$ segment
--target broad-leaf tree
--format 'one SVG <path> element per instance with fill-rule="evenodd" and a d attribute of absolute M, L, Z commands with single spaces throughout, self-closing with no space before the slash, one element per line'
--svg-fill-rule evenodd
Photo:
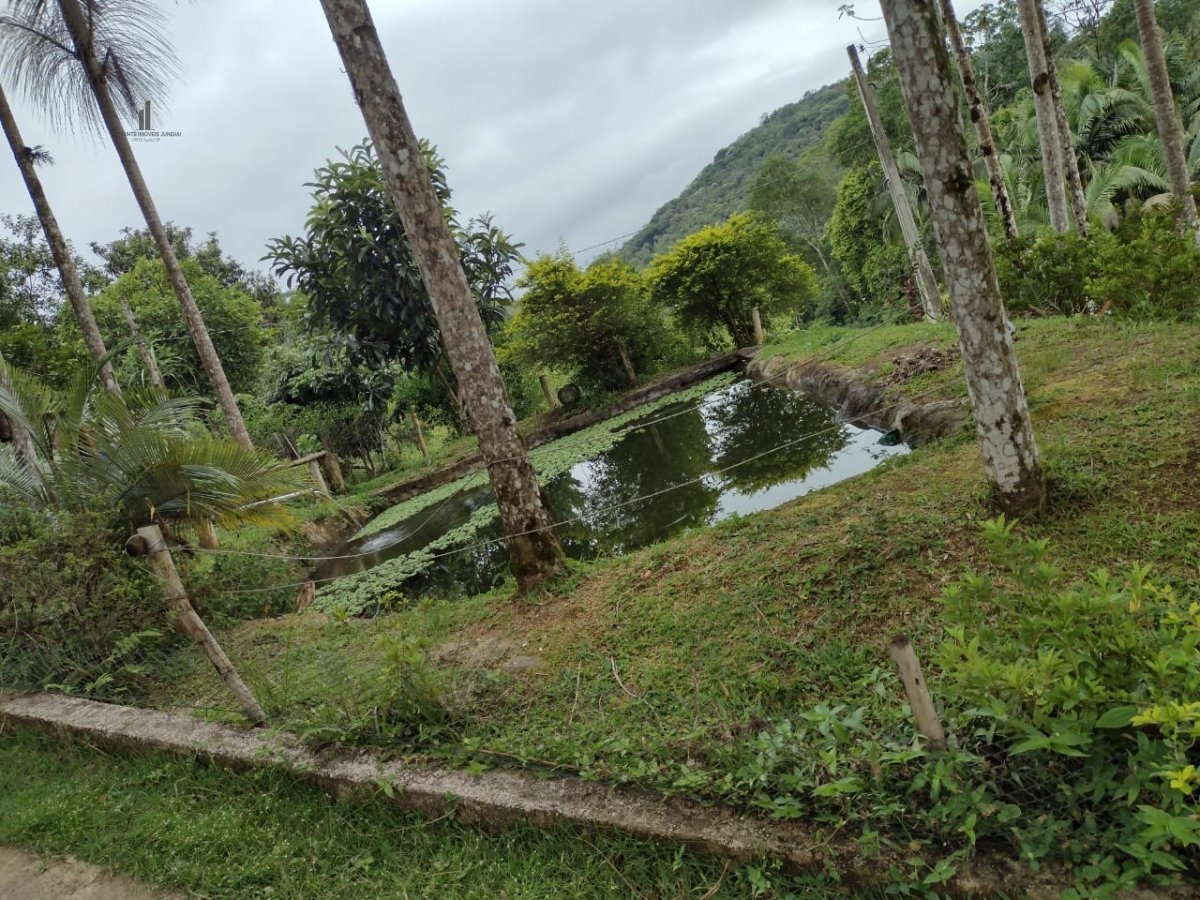
<path fill-rule="evenodd" d="M 366 140 L 314 172 L 313 201 L 303 236 L 274 239 L 266 246 L 275 273 L 308 298 L 309 325 L 315 329 L 332 329 L 351 361 L 378 367 L 395 361 L 408 370 L 425 373 L 441 384 L 450 401 L 459 406 L 459 392 L 444 356 L 437 319 L 401 219 L 390 196 L 384 173 L 370 142 Z M 432 146 L 422 142 L 421 155 L 459 250 L 480 314 L 489 333 L 493 333 L 505 319 L 505 308 L 512 300 L 507 284 L 521 247 L 485 214 L 459 227 L 443 162 Z"/>
<path fill-rule="evenodd" d="M 33 102 L 45 105 L 48 113 L 58 120 L 107 131 L 150 232 L 155 241 L 205 371 L 234 439 L 248 448 L 252 444 L 232 390 L 134 154 L 121 115 L 131 117 L 147 102 L 157 101 L 162 95 L 163 75 L 175 69 L 173 52 L 162 32 L 163 15 L 157 5 L 143 0 L 26 0 L 11 7 L 10 13 L 0 18 L 0 38 L 14 82 Z M 84 90 L 91 95 L 91 103 L 81 102 Z"/>
<path fill-rule="evenodd" d="M 422 159 L 420 148 L 369 12 L 364 0 L 321 0 L 327 20 L 384 171 L 390 194 L 404 226 L 441 331 L 447 359 L 460 385 L 490 476 L 508 545 L 513 572 L 522 591 L 563 570 L 564 557 L 528 455 L 516 427 L 516 422 L 488 337 L 439 198 Z"/>
<path fill-rule="evenodd" d="M 190 340 L 185 317 L 181 313 L 166 270 L 161 260 L 144 258 L 93 297 L 93 307 L 103 333 L 113 342 L 126 332 L 126 312 L 132 313 L 138 326 L 138 334 L 152 348 L 164 383 L 169 389 L 203 394 L 206 385 L 196 380 L 202 369 L 196 348 Z M 223 365 L 232 388 L 240 393 L 253 390 L 267 338 L 260 307 L 253 297 L 237 287 L 224 285 L 214 276 L 205 274 L 197 261 L 188 258 L 181 266 L 199 309 L 212 328 L 211 337 L 223 360 Z M 123 378 L 128 384 L 133 380 L 123 368 Z"/>
<path fill-rule="evenodd" d="M 935 6 L 921 0 L 883 0 L 882 6 L 924 176 L 933 224 L 940 250 L 984 464 L 999 506 L 1010 515 L 1027 515 L 1040 509 L 1045 500 L 1045 481 L 1012 341 L 1005 324 L 1005 315 L 981 206 L 971 171 L 971 158 L 958 114 L 949 61 Z"/>
<path fill-rule="evenodd" d="M 638 374 L 646 374 L 667 339 L 661 311 L 651 304 L 646 279 L 630 265 L 615 258 L 602 258 L 582 271 L 570 255 L 562 251 L 554 255 L 542 255 L 529 262 L 518 284 L 523 291 L 518 311 L 506 326 L 505 355 L 531 366 L 556 367 L 570 372 L 577 378 L 608 390 L 628 387 Z"/>
<path fill-rule="evenodd" d="M 743 213 L 734 215 L 721 224 L 707 227 L 680 241 L 673 249 L 655 259 L 648 272 L 654 299 L 673 312 L 684 329 L 711 340 L 715 331 L 726 331 L 736 348 L 753 344 L 752 310 L 757 307 L 763 315 L 800 312 L 815 293 L 816 278 L 811 266 L 789 251 L 776 226 Z"/>

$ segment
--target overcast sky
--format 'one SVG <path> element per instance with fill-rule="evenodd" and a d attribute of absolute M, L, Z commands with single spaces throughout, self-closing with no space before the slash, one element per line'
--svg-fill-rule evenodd
<path fill-rule="evenodd" d="M 639 229 L 659 206 L 679 193 L 719 149 L 758 123 L 760 116 L 848 74 L 847 43 L 882 38 L 883 24 L 838 19 L 841 0 L 605 0 L 595 3 L 524 0 L 371 0 L 372 10 L 416 131 L 436 144 L 447 163 L 454 205 L 465 218 L 490 209 L 498 224 L 526 244 L 525 254 L 554 250 L 561 241 L 577 251 Z M 203 234 L 216 230 L 227 253 L 257 268 L 267 239 L 301 232 L 311 198 L 304 184 L 320 164 L 367 134 L 317 0 L 162 0 L 171 15 L 171 31 L 184 71 L 167 109 L 155 112 L 154 127 L 181 135 L 134 146 L 162 216 Z M 123 226 L 142 224 L 115 155 L 101 140 L 52 133 L 35 109 L 12 97 L 26 143 L 50 148 L 57 164 L 41 171 L 52 204 L 69 239 L 86 258 L 88 242 L 114 240 Z M 33 212 L 17 170 L 0 164 L 0 212 Z M 862 13 L 878 8 L 863 1 Z"/>

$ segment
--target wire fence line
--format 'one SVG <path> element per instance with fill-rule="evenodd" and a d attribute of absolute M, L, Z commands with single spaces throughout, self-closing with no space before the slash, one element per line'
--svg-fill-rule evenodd
<path fill-rule="evenodd" d="M 164 600 L 151 586 L 139 614 L 126 621 L 104 621 L 97 627 L 96 640 L 80 642 L 78 633 L 56 630 L 56 616 L 72 605 L 68 598 L 59 598 L 35 615 L 32 629 L 28 618 L 0 624 L 0 685 L 25 689 L 54 689 L 77 695 L 185 710 L 206 715 L 236 715 L 237 703 L 215 679 L 202 677 L 211 671 L 200 653 L 163 627 Z M 279 643 L 273 665 L 260 667 L 244 655 L 243 643 L 260 629 L 249 609 L 268 616 L 294 609 L 296 591 L 334 581 L 336 577 L 314 579 L 304 572 L 289 580 L 271 577 L 283 567 L 370 556 L 368 552 L 308 556 L 174 546 L 169 549 L 194 561 L 230 559 L 276 567 L 264 577 L 268 584 L 243 588 L 227 577 L 217 591 L 204 594 L 199 612 L 236 605 L 242 618 L 215 617 L 213 630 L 222 644 L 232 639 L 231 657 L 234 665 L 249 667 L 246 676 L 255 693 L 264 695 L 267 710 L 288 707 L 292 702 L 270 699 L 288 691 L 288 667 L 303 665 L 302 641 Z M 839 423 L 782 442 L 718 469 L 588 511 L 591 516 L 615 511 L 697 484 L 845 427 Z M 341 661 L 338 676 L 325 676 L 329 700 L 358 690 L 358 686 L 379 675 L 378 658 Z M 457 556 L 492 551 L 507 540 L 505 536 L 472 542 L 431 554 L 429 565 Z M 866 415 L 883 415 L 901 405 L 958 389 L 956 384 L 940 384 L 915 394 L 882 404 Z M 13 650 L 21 642 L 34 648 L 42 669 L 13 667 Z M 815 359 L 828 359 L 889 321 L 826 346 Z M 704 408 L 714 401 L 700 401 L 649 421 L 657 423 Z M 173 683 L 207 686 L 194 698 L 168 687 Z M 787 373 L 783 370 L 762 381 L 751 383 L 750 390 L 769 389 Z M 550 529 L 586 522 L 587 516 L 581 514 L 553 522 Z M 158 687 L 146 693 L 139 686 L 151 672 Z M 60 643 L 77 656 L 69 661 L 56 648 Z M 256 608 L 245 603 L 249 597 L 263 598 Z M 482 470 L 467 478 L 465 485 L 485 474 Z M 56 672 L 53 680 L 41 676 L 48 670 Z M 81 623 L 68 615 L 73 630 Z M 306 702 L 319 703 L 321 698 L 309 698 Z"/>
<path fill-rule="evenodd" d="M 846 338 L 836 341 L 805 360 L 805 364 L 817 364 L 833 358 L 848 346 L 874 332 L 912 316 L 907 309 L 893 317 L 859 330 Z M 313 562 L 345 560 L 369 557 L 372 552 L 337 555 L 319 555 L 311 556 L 275 554 L 238 550 L 218 550 L 198 549 L 198 552 Z M 721 474 L 805 441 L 813 439 L 842 427 L 838 425 L 801 436 L 709 474 Z M 674 411 L 640 423 L 637 427 L 650 427 L 714 406 L 723 400 L 705 397 Z M 868 418 L 893 410 L 904 403 L 919 399 L 944 388 L 935 388 L 911 397 L 900 399 L 865 414 L 862 418 Z M 787 377 L 792 367 L 788 366 L 773 375 L 749 382 L 750 389 L 775 388 L 776 382 Z M 692 479 L 642 497 L 635 497 L 613 507 L 601 508 L 596 512 L 605 512 L 696 483 L 699 479 Z M 436 504 L 428 517 L 412 531 L 417 533 L 453 499 L 452 495 Z M 468 489 L 474 481 L 487 474 L 486 466 L 463 477 L 460 491 Z M 493 459 L 489 464 L 509 462 L 525 458 L 525 455 Z M 556 528 L 579 521 L 580 517 L 554 522 L 549 528 Z M 465 548 L 440 554 L 446 556 L 474 548 Z M 481 546 L 502 542 L 502 538 L 492 540 Z M 535 529 L 521 534 L 537 533 Z"/>

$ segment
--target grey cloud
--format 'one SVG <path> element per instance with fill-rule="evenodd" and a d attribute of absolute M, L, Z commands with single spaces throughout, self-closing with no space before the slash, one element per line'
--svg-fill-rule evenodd
<path fill-rule="evenodd" d="M 638 229 L 657 207 L 679 192 L 721 147 L 756 124 L 759 116 L 845 74 L 844 44 L 858 39 L 859 24 L 837 19 L 840 0 L 614 0 L 586 5 L 545 0 L 390 0 L 374 0 L 373 12 L 417 131 L 436 143 L 448 163 L 455 205 L 465 216 L 488 210 L 531 252 L 555 249 L 561 237 L 577 249 Z M 212 0 L 172 7 L 175 40 L 186 74 L 160 124 L 183 134 L 137 151 L 163 216 L 202 232 L 217 230 L 226 249 L 245 263 L 257 263 L 267 239 L 302 230 L 313 169 L 366 134 L 316 0 Z M 25 105 L 17 107 L 28 142 L 51 145 L 59 164 L 45 173 L 51 199 L 76 247 L 114 238 L 121 227 L 141 222 L 110 147 L 50 135 Z M 30 207 L 14 166 L 0 166 L 0 211 L 25 211 Z M 882 35 L 880 23 L 862 25 L 869 38 Z"/>

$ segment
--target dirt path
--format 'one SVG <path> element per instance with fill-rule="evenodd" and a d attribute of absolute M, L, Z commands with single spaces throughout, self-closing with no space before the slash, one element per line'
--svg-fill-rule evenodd
<path fill-rule="evenodd" d="M 39 857 L 25 851 L 0 846 L 0 898 L 7 900 L 182 900 L 183 895 L 154 889 L 122 877 L 107 874 L 97 867 L 71 858 Z"/>

